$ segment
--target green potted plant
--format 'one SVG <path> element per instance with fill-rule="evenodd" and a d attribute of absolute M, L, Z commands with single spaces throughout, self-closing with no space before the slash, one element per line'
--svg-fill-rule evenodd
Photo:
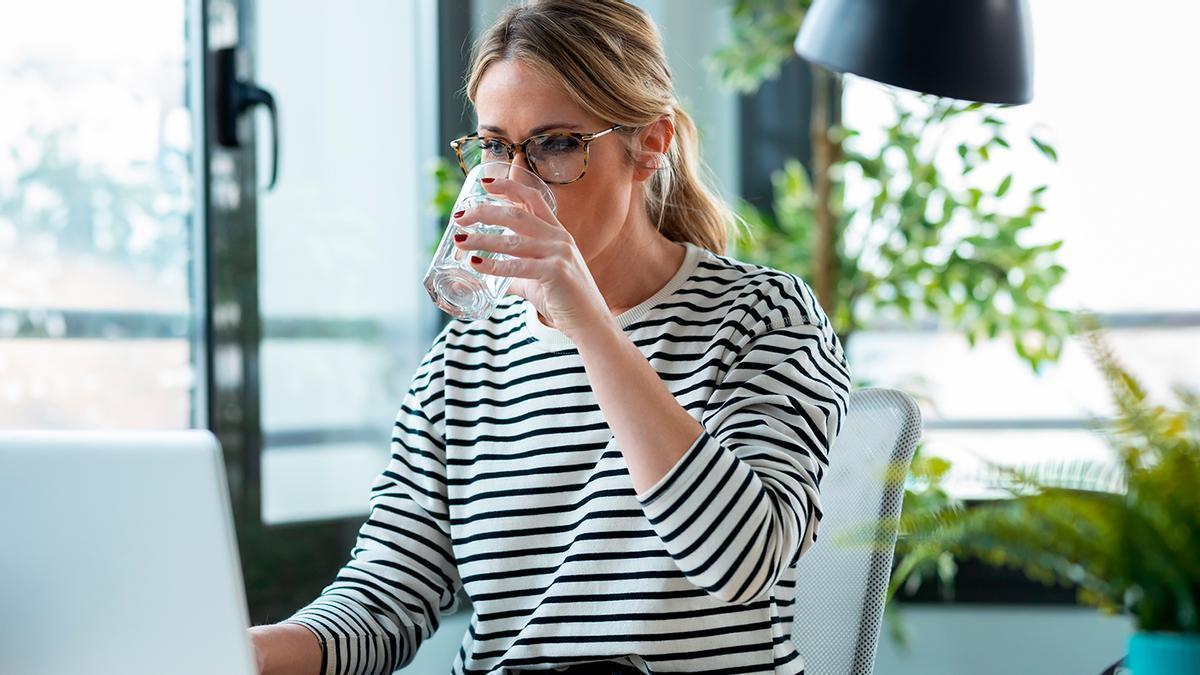
<path fill-rule="evenodd" d="M 1013 493 L 1011 499 L 996 500 L 969 508 L 953 508 L 902 517 L 900 535 L 910 546 L 927 547 L 1014 568 L 1038 581 L 1076 585 L 1080 600 L 1108 612 L 1129 612 L 1138 630 L 1129 640 L 1127 664 L 1135 675 L 1179 675 L 1200 673 L 1200 395 L 1177 386 L 1178 408 L 1151 403 L 1143 386 L 1120 364 L 1095 328 L 1084 334 L 1094 360 L 1103 373 L 1115 405 L 1116 417 L 1103 429 L 1112 449 L 1114 462 L 1072 462 L 1017 469 L 994 467 L 993 484 Z"/>

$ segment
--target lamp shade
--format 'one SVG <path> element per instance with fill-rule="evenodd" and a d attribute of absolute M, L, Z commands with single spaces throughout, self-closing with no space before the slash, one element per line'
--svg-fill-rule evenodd
<path fill-rule="evenodd" d="M 802 58 L 838 72 L 848 72 L 886 84 L 940 96 L 971 101 L 1014 104 L 1027 103 L 1032 99 L 1032 29 L 1026 0 L 816 0 L 808 11 L 795 42 L 795 50 Z"/>

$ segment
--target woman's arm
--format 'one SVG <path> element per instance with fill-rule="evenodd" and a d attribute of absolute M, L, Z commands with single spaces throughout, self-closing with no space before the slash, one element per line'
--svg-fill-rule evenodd
<path fill-rule="evenodd" d="M 637 496 L 648 519 L 684 575 L 698 587 L 727 602 L 742 604 L 765 598 L 783 574 L 813 542 L 820 515 L 819 482 L 828 467 L 828 453 L 847 407 L 850 380 L 841 347 L 822 314 L 809 308 L 808 315 L 774 319 L 749 328 L 739 328 L 726 355 L 724 373 L 699 423 L 681 406 L 637 347 L 620 331 L 599 331 L 576 339 L 593 391 L 625 458 Z"/>
<path fill-rule="evenodd" d="M 249 628 L 248 632 L 254 651 L 259 675 L 319 675 L 322 660 L 322 655 L 319 643 L 314 633 L 301 625 L 293 624 L 276 624 Z"/>
<path fill-rule="evenodd" d="M 620 328 L 609 331 L 599 331 L 576 341 L 589 380 L 603 414 L 623 452 L 635 490 L 641 494 L 660 480 L 678 461 L 703 431 L 703 427 L 681 406 L 639 349 L 628 338 Z"/>

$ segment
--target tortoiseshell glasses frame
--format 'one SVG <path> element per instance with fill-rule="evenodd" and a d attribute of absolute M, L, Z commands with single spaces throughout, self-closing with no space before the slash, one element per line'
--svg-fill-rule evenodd
<path fill-rule="evenodd" d="M 463 155 L 463 147 L 472 140 L 485 140 L 498 143 L 505 149 L 509 164 L 514 159 L 518 148 L 525 157 L 530 169 L 543 180 L 550 184 L 569 184 L 580 180 L 586 173 L 588 167 L 590 142 L 614 131 L 629 129 L 623 125 L 615 125 L 606 129 L 592 133 L 566 132 L 554 132 L 534 135 L 518 143 L 514 143 L 501 137 L 489 137 L 485 139 L 477 131 L 449 142 L 451 148 L 455 151 L 459 166 L 465 176 L 473 167 L 467 167 L 467 162 Z M 555 138 L 569 138 L 581 144 L 581 150 L 583 154 L 583 162 L 579 174 L 570 180 L 550 180 L 539 172 L 536 159 L 529 156 L 527 149 L 530 143 L 551 140 Z"/>

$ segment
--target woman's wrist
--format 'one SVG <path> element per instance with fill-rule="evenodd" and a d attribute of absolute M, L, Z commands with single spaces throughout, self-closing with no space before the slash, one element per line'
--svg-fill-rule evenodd
<path fill-rule="evenodd" d="M 259 675 L 317 675 L 320 669 L 321 659 L 321 647 L 316 635 L 305 626 L 295 623 L 280 623 L 249 628 L 249 635 L 254 653 Z"/>

